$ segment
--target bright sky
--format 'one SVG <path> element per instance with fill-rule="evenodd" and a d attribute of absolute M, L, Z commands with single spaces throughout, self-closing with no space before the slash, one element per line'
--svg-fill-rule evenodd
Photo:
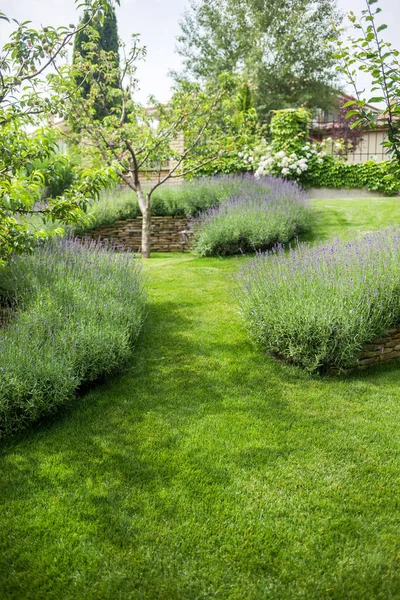
<path fill-rule="evenodd" d="M 180 30 L 179 22 L 184 10 L 189 4 L 189 0 L 121 0 L 121 6 L 116 8 L 120 37 L 128 44 L 132 33 L 140 33 L 143 44 L 147 46 L 148 53 L 146 62 L 141 65 L 138 74 L 140 85 L 139 100 L 144 102 L 151 93 L 162 101 L 167 101 L 170 95 L 171 80 L 168 76 L 168 70 L 180 68 L 180 58 L 175 52 L 175 39 Z M 67 25 L 78 21 L 79 17 L 73 0 L 0 0 L 0 11 L 18 20 L 31 20 L 34 25 Z M 388 29 L 383 34 L 400 50 L 400 0 L 380 0 L 384 22 L 388 23 Z M 365 0 L 338 0 L 339 8 L 346 12 L 352 10 L 358 15 L 365 6 Z M 7 35 L 7 25 L 0 20 L 0 39 L 3 43 Z"/>

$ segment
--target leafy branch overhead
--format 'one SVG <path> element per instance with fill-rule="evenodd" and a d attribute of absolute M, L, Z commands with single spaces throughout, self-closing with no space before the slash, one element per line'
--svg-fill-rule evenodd
<path fill-rule="evenodd" d="M 356 97 L 356 101 L 351 100 L 344 105 L 352 109 L 347 112 L 347 117 L 355 119 L 351 127 L 367 126 L 373 128 L 379 126 L 388 128 L 387 139 L 385 145 L 390 153 L 400 165 L 400 71 L 399 50 L 393 48 L 391 43 L 384 40 L 381 34 L 388 28 L 384 23 L 378 24 L 379 19 L 378 15 L 382 12 L 377 0 L 366 0 L 366 7 L 359 18 L 351 11 L 349 15 L 349 20 L 353 27 L 355 33 L 345 41 L 337 41 L 338 50 L 334 57 L 341 62 L 337 68 L 345 75 L 347 80 L 353 87 Z M 371 78 L 372 84 L 371 90 L 373 95 L 367 100 L 362 97 L 364 90 L 360 90 L 357 78 L 359 73 L 366 74 Z M 378 103 L 383 104 L 384 108 L 377 111 L 370 111 L 368 103 Z"/>
<path fill-rule="evenodd" d="M 43 202 L 47 178 L 54 176 L 57 167 L 64 168 L 67 159 L 57 156 L 57 133 L 49 127 L 43 127 L 44 122 L 54 113 L 59 102 L 55 103 L 48 93 L 48 82 L 50 68 L 59 72 L 60 63 L 73 39 L 87 24 L 77 28 L 73 25 L 57 28 L 49 26 L 35 30 L 28 21 L 20 23 L 0 12 L 0 18 L 7 21 L 14 27 L 7 42 L 0 51 L 0 262 L 4 261 L 12 252 L 21 252 L 32 249 L 36 239 L 48 235 L 43 229 L 34 229 L 29 222 L 30 215 L 39 214 L 44 222 L 48 220 L 66 222 L 78 221 L 83 218 L 88 198 L 96 197 L 110 179 L 110 174 L 105 170 L 91 171 L 77 168 L 73 183 L 60 195 Z M 110 6 L 105 0 L 88 0 L 84 5 L 90 20 L 103 18 Z M 38 163 L 47 164 L 47 168 L 37 169 Z"/>

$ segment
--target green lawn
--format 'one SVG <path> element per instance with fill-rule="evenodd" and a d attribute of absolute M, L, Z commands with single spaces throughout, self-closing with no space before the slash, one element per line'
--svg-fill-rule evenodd
<path fill-rule="evenodd" d="M 214 598 L 242 600 L 400 599 L 400 369 L 390 365 L 342 379 L 313 377 L 273 361 L 249 343 L 237 314 L 229 277 L 242 259 L 198 259 L 191 254 L 157 255 L 147 263 L 150 290 L 148 317 L 130 369 L 78 400 L 73 407 L 20 438 L 9 441 L 0 458 L 0 600 L 17 599 L 98 600 L 131 599 L 185 600 Z M 325 225 L 320 215 L 319 237 L 350 219 L 352 201 L 328 201 Z M 353 230 L 373 227 L 372 206 L 369 215 L 363 206 Z M 392 220 L 395 211 L 385 204 L 387 219 Z"/>
<path fill-rule="evenodd" d="M 311 203 L 316 212 L 315 224 L 313 234 L 309 239 L 319 238 L 323 240 L 331 238 L 336 234 L 349 238 L 356 236 L 364 232 L 381 227 L 393 225 L 400 223 L 400 197 L 395 197 L 391 198 L 346 199 L 324 200 L 312 200 Z"/>

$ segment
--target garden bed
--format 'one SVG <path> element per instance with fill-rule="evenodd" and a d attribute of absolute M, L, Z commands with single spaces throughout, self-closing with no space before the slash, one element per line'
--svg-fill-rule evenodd
<path fill-rule="evenodd" d="M 40 248 L 33 254 L 13 258 L 2 273 L 0 284 L 1 296 L 9 298 L 13 311 L 12 318 L 5 327 L 0 328 L 0 436 L 20 430 L 43 416 L 53 412 L 60 406 L 72 400 L 81 387 L 121 368 L 131 356 L 133 346 L 142 326 L 144 303 L 143 279 L 138 262 L 131 253 L 114 253 L 93 242 L 84 244 L 67 239 Z"/>
<path fill-rule="evenodd" d="M 384 336 L 373 340 L 367 344 L 364 345 L 357 358 L 357 364 L 346 369 L 330 369 L 329 374 L 334 375 L 344 373 L 350 373 L 360 369 L 366 369 L 379 364 L 392 362 L 396 362 L 400 360 L 400 328 L 393 328 L 388 330 Z"/>
<path fill-rule="evenodd" d="M 400 320 L 400 229 L 388 229 L 369 234 L 363 238 L 352 242 L 336 241 L 326 245 L 321 244 L 313 247 L 303 244 L 293 248 L 287 255 L 281 247 L 269 253 L 258 255 L 244 267 L 238 277 L 238 301 L 251 335 L 272 355 L 310 371 L 327 372 L 348 370 L 398 358 L 397 337 Z"/>
<path fill-rule="evenodd" d="M 298 184 L 276 177 L 268 176 L 257 179 L 246 177 L 242 178 L 242 185 L 238 185 L 236 192 L 220 205 L 201 214 L 195 222 L 194 231 L 194 248 L 202 256 L 238 254 L 271 248 L 277 243 L 285 244 L 311 229 L 312 219 L 312 210 L 307 202 L 305 194 Z"/>

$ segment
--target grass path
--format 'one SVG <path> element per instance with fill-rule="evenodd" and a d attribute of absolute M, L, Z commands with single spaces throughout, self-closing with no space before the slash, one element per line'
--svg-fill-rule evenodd
<path fill-rule="evenodd" d="M 320 379 L 272 362 L 248 342 L 237 315 L 229 279 L 238 262 L 234 259 L 197 259 L 190 255 L 166 255 L 151 259 L 149 313 L 131 368 L 78 401 L 72 409 L 5 447 L 0 458 L 0 596 L 1 600 L 138 599 L 182 600 L 215 598 L 240 600 L 265 599 L 400 599 L 400 370 L 390 366 L 344 380 Z"/>

